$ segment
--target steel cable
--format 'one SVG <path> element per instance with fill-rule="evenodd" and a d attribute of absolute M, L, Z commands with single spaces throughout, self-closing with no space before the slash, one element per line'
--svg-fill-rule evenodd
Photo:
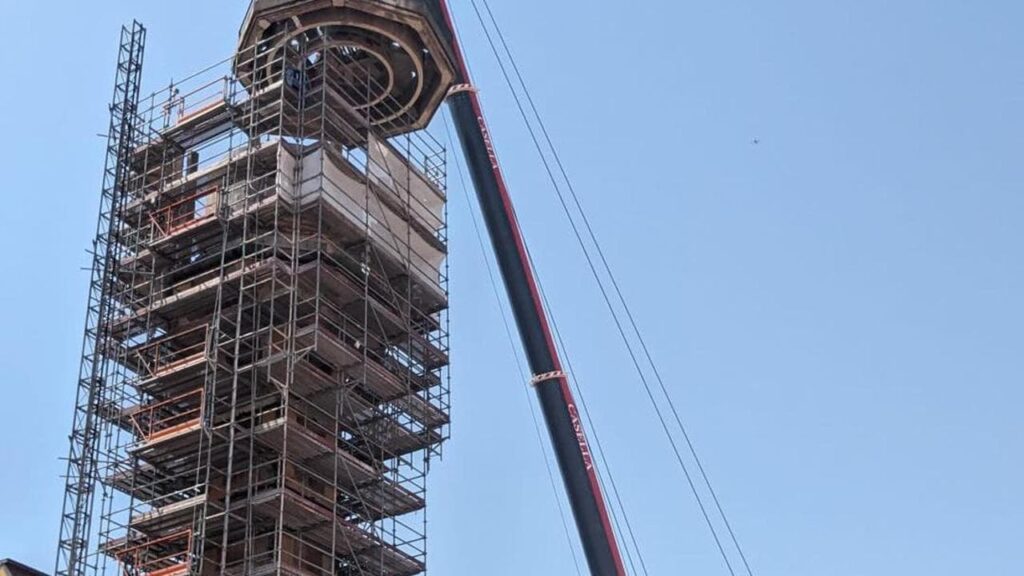
<path fill-rule="evenodd" d="M 594 438 L 598 456 L 601 460 L 604 470 L 598 470 L 598 478 L 603 490 L 608 493 L 603 477 L 607 475 L 612 488 L 611 492 L 614 497 L 627 528 L 627 532 L 633 547 L 641 563 L 643 573 L 647 574 L 646 567 L 642 557 L 642 553 L 634 532 L 626 510 L 624 506 L 605 454 L 597 433 L 596 427 L 590 415 L 589 409 L 582 394 L 577 382 L 571 376 L 570 380 L 574 385 L 576 395 L 580 397 L 581 405 L 584 410 L 584 416 Z M 556 339 L 571 373 L 571 361 L 565 351 L 565 347 L 558 332 L 557 325 L 550 312 L 551 308 L 547 302 L 540 276 L 535 267 L 527 249 L 529 265 L 535 277 L 550 318 L 556 335 Z M 483 24 L 483 19 L 474 1 L 473 7 L 482 26 L 501 69 L 510 88 L 511 88 L 511 80 L 507 72 L 487 29 Z M 615 530 L 619 535 L 619 539 L 624 541 L 615 507 L 611 506 L 612 518 Z M 630 549 L 626 546 L 625 550 L 628 561 L 633 571 L 637 573 Z M 541 156 L 550 179 L 555 183 L 554 175 L 546 159 Z M 526 112 L 513 88 L 513 93 L 521 114 L 526 118 Z M 540 144 L 531 126 L 527 124 L 535 145 L 540 152 Z M 563 208 L 568 211 L 568 206 L 563 203 Z M 580 238 L 578 231 L 576 236 Z"/>
<path fill-rule="evenodd" d="M 500 313 L 508 341 L 514 358 L 521 382 L 528 382 L 527 372 L 515 340 L 500 293 L 497 282 L 480 227 L 466 183 L 463 167 L 456 154 L 455 161 L 460 183 L 471 218 L 478 243 L 495 299 L 496 305 Z M 582 573 L 560 493 L 557 487 L 540 424 L 533 402 L 529 395 L 528 389 L 524 388 L 538 442 L 540 446 L 552 492 L 555 499 L 568 546 L 570 550 L 577 575 L 582 576 Z M 451 119 L 445 115 L 445 128 L 449 146 L 454 146 L 450 127 Z"/>
<path fill-rule="evenodd" d="M 698 469 L 700 476 L 710 495 L 734 546 L 739 555 L 748 574 L 754 576 L 749 563 L 678 411 L 670 395 L 617 280 L 612 270 L 548 131 L 541 117 L 526 83 L 490 6 L 488 0 L 481 0 L 530 108 L 553 159 L 564 181 L 588 236 L 593 244 L 605 273 L 611 281 L 613 290 L 627 318 L 629 324 L 668 404 L 676 424 L 683 436 L 687 447 Z M 536 134 L 475 0 L 471 0 L 475 12 L 519 109 L 539 153 L 580 246 L 625 344 L 680 464 L 726 564 L 731 574 L 735 574 L 700 495 L 680 454 L 655 398 L 651 391 L 607 290 L 564 197 Z"/>

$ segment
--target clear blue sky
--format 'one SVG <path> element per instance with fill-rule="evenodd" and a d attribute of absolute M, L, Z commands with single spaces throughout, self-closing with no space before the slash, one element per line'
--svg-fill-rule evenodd
<path fill-rule="evenodd" d="M 1024 35 L 1024 4 L 1018 1 L 652 0 L 640 3 L 526 0 L 495 2 L 495 7 L 635 310 L 759 576 L 1019 576 L 1024 568 L 1024 423 Z M 94 227 L 106 118 L 119 24 L 137 16 L 151 28 L 145 79 L 150 90 L 230 53 L 245 2 L 210 0 L 58 2 L 4 2 L 6 38 L 0 82 L 0 162 L 3 172 L 0 362 L 0 552 L 51 571 L 63 484 L 60 480 L 79 354 L 87 276 L 80 269 Z M 431 479 L 431 562 L 434 575 L 573 574 L 524 394 L 504 335 L 463 196 L 452 187 L 454 437 Z M 653 574 L 725 574 L 619 344 L 578 254 L 465 0 L 454 3 L 522 219 Z"/>

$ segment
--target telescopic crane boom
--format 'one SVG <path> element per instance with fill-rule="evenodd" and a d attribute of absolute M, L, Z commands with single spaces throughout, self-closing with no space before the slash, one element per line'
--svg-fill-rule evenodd
<path fill-rule="evenodd" d="M 457 68 L 458 83 L 447 100 L 475 189 L 533 377 L 531 382 L 537 393 L 591 573 L 595 576 L 626 576 L 626 573 L 578 408 L 562 366 L 508 189 L 487 127 L 478 95 L 472 87 L 469 71 L 458 40 L 446 0 L 430 0 L 436 16 L 443 20 Z"/>

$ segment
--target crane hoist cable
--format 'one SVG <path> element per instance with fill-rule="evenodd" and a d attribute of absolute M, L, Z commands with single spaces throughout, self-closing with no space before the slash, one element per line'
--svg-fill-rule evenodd
<path fill-rule="evenodd" d="M 735 572 L 694 480 L 680 453 L 670 429 L 653 393 L 610 295 L 613 291 L 637 340 L 645 360 L 650 367 L 704 484 L 748 575 L 753 576 L 751 567 L 700 458 L 690 435 L 672 399 L 610 265 L 542 118 L 537 109 L 534 99 L 487 0 L 480 0 L 483 5 L 540 131 L 569 193 L 603 270 L 610 280 L 611 290 L 607 287 L 599 272 L 592 255 L 576 222 L 531 121 L 480 10 L 477 0 L 471 0 L 474 11 L 525 123 L 579 244 L 626 347 L 682 470 L 688 482 L 730 574 Z"/>
<path fill-rule="evenodd" d="M 525 367 L 514 338 L 491 262 L 488 256 L 480 225 L 469 192 L 462 164 L 455 155 L 456 169 L 463 194 L 491 286 L 497 308 L 501 317 L 511 352 L 522 383 L 527 380 Z M 523 386 L 523 390 L 527 397 L 527 402 L 550 484 L 577 576 L 583 576 L 572 538 L 561 497 L 559 493 L 548 456 L 548 452 L 543 437 L 539 420 L 527 389 Z M 446 115 L 444 121 L 447 142 L 449 147 L 455 145 L 450 126 L 450 117 Z"/>
<path fill-rule="evenodd" d="M 476 191 L 479 203 L 532 375 L 548 374 L 553 375 L 534 385 L 569 500 L 586 559 L 592 573 L 598 576 L 623 576 L 627 574 L 597 472 L 597 467 L 579 409 L 553 338 L 547 312 L 540 298 L 508 187 L 493 145 L 478 94 L 472 89 L 452 92 L 447 101 Z M 472 81 L 445 0 L 433 0 L 430 4 L 439 20 L 448 26 L 442 32 L 449 44 L 457 72 L 457 82 L 471 85 Z"/>
<path fill-rule="evenodd" d="M 567 376 L 575 394 L 579 399 L 587 429 L 594 440 L 595 451 L 600 461 L 600 466 L 597 470 L 598 481 L 603 491 L 608 492 L 607 486 L 611 485 L 611 492 L 614 498 L 609 509 L 614 530 L 618 535 L 619 539 L 624 541 L 620 520 L 621 516 L 629 535 L 629 540 L 640 562 L 640 570 L 637 570 L 629 545 L 623 548 L 632 573 L 637 574 L 644 574 L 648 573 L 627 512 L 602 444 L 595 424 L 591 416 L 589 407 L 578 383 L 573 375 L 571 359 L 566 351 L 553 314 L 550 318 L 556 342 L 569 370 L 568 374 L 558 371 L 557 376 Z M 550 311 L 550 307 L 543 289 L 543 284 L 529 254 L 528 244 L 524 238 L 523 242 L 526 258 L 536 280 L 537 287 L 546 308 Z M 457 84 L 450 93 L 469 92 L 475 91 L 471 84 Z M 549 373 L 534 377 L 532 381 L 536 383 L 553 374 Z M 451 25 L 457 34 L 459 28 L 453 13 Z M 472 74 L 470 63 L 466 60 L 465 64 L 467 69 Z M 474 225 L 476 221 L 474 213 Z M 489 260 L 485 260 L 489 265 Z"/>

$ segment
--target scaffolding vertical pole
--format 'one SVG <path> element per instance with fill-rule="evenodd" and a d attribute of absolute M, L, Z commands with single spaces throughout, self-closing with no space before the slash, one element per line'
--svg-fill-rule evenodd
<path fill-rule="evenodd" d="M 65 490 L 55 571 L 56 576 L 82 576 L 88 572 L 89 542 L 93 526 L 92 515 L 97 484 L 100 431 L 100 412 L 104 406 L 105 366 L 111 342 L 108 323 L 112 313 L 111 293 L 116 264 L 115 259 L 120 207 L 123 201 L 129 161 L 136 130 L 135 121 L 138 105 L 146 30 L 137 20 L 129 27 L 122 28 L 114 92 L 111 106 L 106 157 L 97 230 L 92 249 L 92 264 L 82 353 L 67 466 Z"/>
<path fill-rule="evenodd" d="M 622 576 L 626 574 L 580 414 L 562 366 L 515 212 L 486 123 L 478 95 L 471 85 L 471 78 L 445 0 L 436 0 L 437 16 L 447 24 L 450 44 L 461 78 L 449 97 L 448 102 L 508 295 L 533 377 L 531 384 L 535 387 L 550 436 L 591 573 L 598 576 Z"/>

